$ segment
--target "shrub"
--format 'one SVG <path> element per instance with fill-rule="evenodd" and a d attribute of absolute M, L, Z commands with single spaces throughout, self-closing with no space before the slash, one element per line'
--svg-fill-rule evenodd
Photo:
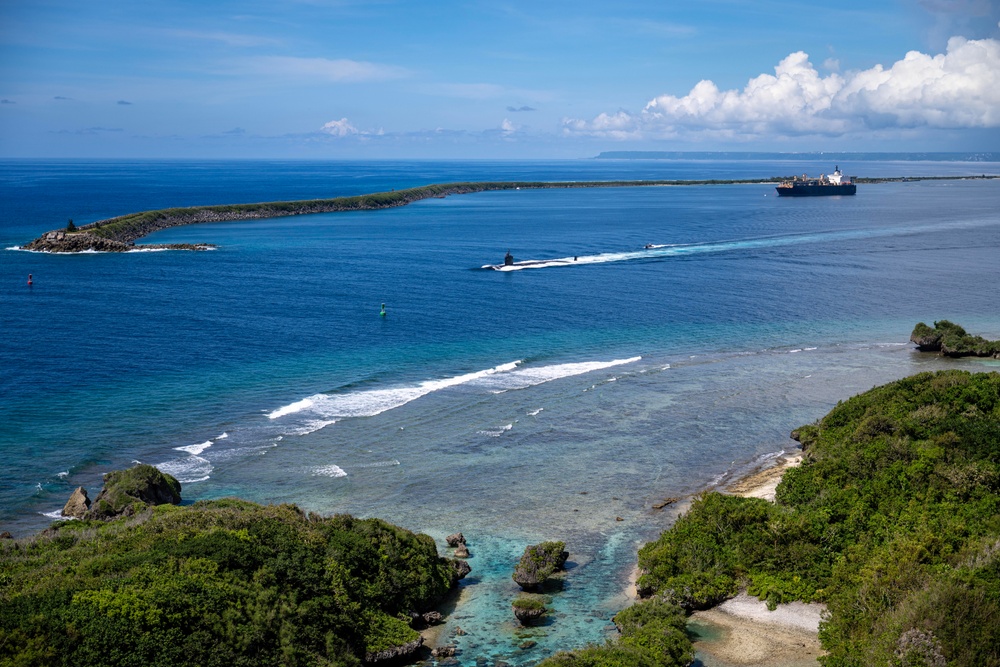
<path fill-rule="evenodd" d="M 0 541 L 0 664 L 143 666 L 190 664 L 225 667 L 261 665 L 359 665 L 366 653 L 411 642 L 418 636 L 401 617 L 431 608 L 452 585 L 452 565 L 437 555 L 433 540 L 376 519 L 308 515 L 292 505 L 261 506 L 231 498 L 186 506 L 160 505 L 127 520 L 65 522 L 32 539 Z"/>
<path fill-rule="evenodd" d="M 776 492 L 777 504 L 710 493 L 698 498 L 672 528 L 640 550 L 641 586 L 646 594 L 676 599 L 689 609 L 714 603 L 743 587 L 772 605 L 791 600 L 827 600 L 831 617 L 820 627 L 826 667 L 931 663 L 943 656 L 949 665 L 1000 665 L 1000 626 L 994 620 L 1000 613 L 1000 436 L 1000 374 L 944 371 L 916 375 L 872 390 L 839 404 L 818 423 L 797 431 L 807 449 L 803 466 L 787 471 Z"/>

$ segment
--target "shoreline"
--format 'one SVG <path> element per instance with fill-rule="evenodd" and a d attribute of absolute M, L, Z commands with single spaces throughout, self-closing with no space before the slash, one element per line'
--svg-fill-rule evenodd
<path fill-rule="evenodd" d="M 724 485 L 721 489 L 722 493 L 744 497 L 759 498 L 774 502 L 776 489 L 786 471 L 791 468 L 801 465 L 804 456 L 801 452 L 785 452 L 773 459 L 773 465 L 767 466 L 762 465 L 750 470 L 747 474 Z"/>
<path fill-rule="evenodd" d="M 800 667 L 816 665 L 818 657 L 824 654 L 818 638 L 819 624 L 826 609 L 824 604 L 796 602 L 778 605 L 774 611 L 768 610 L 765 603 L 744 592 L 711 609 L 695 612 L 688 622 L 697 636 L 694 646 L 706 667 Z M 802 464 L 802 452 L 787 452 L 773 459 L 773 465 L 757 468 L 721 488 L 722 493 L 774 502 L 776 488 L 787 470 Z"/>

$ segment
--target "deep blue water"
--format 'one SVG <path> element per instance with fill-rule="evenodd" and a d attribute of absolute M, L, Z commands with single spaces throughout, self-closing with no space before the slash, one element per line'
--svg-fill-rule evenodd
<path fill-rule="evenodd" d="M 449 626 L 462 625 L 463 663 L 474 664 L 477 655 L 528 663 L 557 648 L 601 639 L 639 545 L 671 522 L 673 514 L 649 509 L 660 498 L 693 493 L 793 446 L 787 432 L 826 413 L 838 400 L 906 374 L 949 366 L 988 370 L 984 361 L 947 362 L 914 352 L 906 341 L 915 322 L 949 318 L 986 337 L 1000 337 L 1000 180 L 860 185 L 858 196 L 785 200 L 763 185 L 509 191 L 426 200 L 400 209 L 184 227 L 156 233 L 148 242 L 212 242 L 218 250 L 63 256 L 0 250 L 0 527 L 21 536 L 45 526 L 78 484 L 97 494 L 101 473 L 140 461 L 157 464 L 182 480 L 185 501 L 232 495 L 265 502 L 295 502 L 311 510 L 383 517 L 438 538 L 460 529 L 469 539 L 474 571 Z M 0 249 L 21 245 L 47 230 L 140 210 L 173 206 L 329 197 L 452 181 L 749 178 L 802 172 L 802 162 L 590 161 L 549 162 L 310 162 L 0 161 Z M 517 631 L 507 605 L 515 592 L 509 575 L 523 546 L 539 539 L 564 539 L 573 555 L 565 590 L 552 598 L 556 620 L 540 630 Z M 997 163 L 867 162 L 840 166 L 852 176 L 1000 174 Z M 568 260 L 562 264 L 510 272 L 484 271 L 509 249 L 518 260 Z M 527 636 L 538 642 L 528 652 L 516 648 Z"/>

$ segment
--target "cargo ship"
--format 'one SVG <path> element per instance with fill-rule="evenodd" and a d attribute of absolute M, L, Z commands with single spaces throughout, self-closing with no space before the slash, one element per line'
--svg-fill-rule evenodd
<path fill-rule="evenodd" d="M 782 196 L 814 196 L 837 195 L 856 195 L 856 186 L 848 177 L 844 177 L 837 165 L 834 172 L 828 176 L 822 175 L 816 179 L 811 179 L 804 175 L 800 178 L 796 176 L 793 180 L 783 182 L 776 187 L 777 195 Z"/>

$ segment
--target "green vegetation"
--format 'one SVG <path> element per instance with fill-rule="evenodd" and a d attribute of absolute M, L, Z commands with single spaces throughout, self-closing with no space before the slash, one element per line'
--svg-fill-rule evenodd
<path fill-rule="evenodd" d="M 107 519 L 123 515 L 133 515 L 144 511 L 148 506 L 169 503 L 178 505 L 181 501 L 181 485 L 174 477 L 163 473 L 153 466 L 146 464 L 139 464 L 129 469 L 109 472 L 103 476 L 104 487 L 89 510 L 87 518 Z"/>
<path fill-rule="evenodd" d="M 455 571 L 449 560 L 439 557 L 433 540 L 375 519 L 360 520 L 346 515 L 323 518 L 289 505 L 265 506 L 229 499 L 184 506 L 156 506 L 125 520 L 64 522 L 31 539 L 0 541 L 0 665 L 102 665 L 148 667 L 159 665 L 248 666 L 360 665 L 365 655 L 416 641 L 419 635 L 409 627 L 409 613 L 426 611 L 452 587 Z"/>
<path fill-rule="evenodd" d="M 565 543 L 560 541 L 550 541 L 526 547 L 524 552 L 512 576 L 515 582 L 525 590 L 535 590 L 557 571 L 561 570 L 568 556 L 568 552 L 565 551 Z"/>
<path fill-rule="evenodd" d="M 919 346 L 922 351 L 937 351 L 944 355 L 952 357 L 974 356 L 981 357 L 995 357 L 1000 358 L 1000 341 L 989 341 L 979 336 L 969 335 L 962 327 L 947 320 L 934 321 L 933 329 L 922 322 L 918 323 L 911 334 L 910 340 Z"/>
<path fill-rule="evenodd" d="M 777 490 L 777 503 L 710 493 L 701 496 L 671 530 L 640 550 L 640 587 L 647 594 L 675 601 L 689 609 L 710 606 L 743 588 L 772 604 L 791 600 L 826 601 L 831 617 L 821 625 L 820 638 L 829 655 L 821 659 L 829 667 L 881 665 L 1000 665 L 1000 529 L 1000 374 L 947 371 L 921 374 L 874 389 L 842 403 L 820 421 L 797 431 L 806 454 L 804 465 L 788 470 Z"/>
<path fill-rule="evenodd" d="M 66 231 L 68 232 L 72 232 L 76 231 L 76 227 L 72 219 L 69 219 L 66 227 Z"/>
<path fill-rule="evenodd" d="M 591 646 L 578 651 L 561 652 L 543 661 L 538 667 L 682 667 L 691 663 L 694 657 L 691 642 L 685 632 L 686 622 L 685 614 L 679 606 L 660 600 L 649 600 L 633 605 L 615 616 L 614 621 L 621 635 L 615 640 L 607 642 L 604 646 Z"/>
<path fill-rule="evenodd" d="M 545 605 L 540 599 L 524 596 L 519 596 L 513 601 L 512 606 L 517 609 L 536 611 L 545 609 Z"/>

